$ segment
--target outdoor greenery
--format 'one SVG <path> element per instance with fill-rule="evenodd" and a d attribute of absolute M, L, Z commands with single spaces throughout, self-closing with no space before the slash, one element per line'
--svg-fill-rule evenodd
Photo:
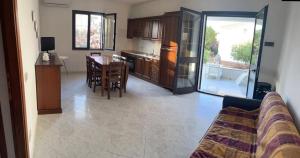
<path fill-rule="evenodd" d="M 250 63 L 252 50 L 252 42 L 247 42 L 245 43 L 233 46 L 231 56 L 232 54 L 233 59 L 244 63 Z M 256 32 L 255 31 L 254 48 L 254 55 L 258 55 L 259 43 L 260 45 L 261 30 L 260 30 Z M 253 58 L 252 64 L 257 62 L 257 58 Z"/>
<path fill-rule="evenodd" d="M 233 46 L 231 56 L 232 56 L 234 60 L 240 61 L 244 63 L 249 63 L 251 59 L 252 46 L 252 42 L 248 42 L 246 43 Z"/>
<path fill-rule="evenodd" d="M 205 40 L 204 55 L 204 63 L 205 63 L 209 60 L 210 56 L 210 48 L 214 42 L 218 41 L 217 40 L 216 35 L 217 37 L 217 32 L 211 27 L 210 26 L 206 28 Z"/>

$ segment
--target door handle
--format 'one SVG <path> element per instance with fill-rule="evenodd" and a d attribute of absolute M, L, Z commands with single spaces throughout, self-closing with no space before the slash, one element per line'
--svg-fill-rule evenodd
<path fill-rule="evenodd" d="M 250 71 L 255 72 L 256 72 L 256 69 L 253 69 Z"/>

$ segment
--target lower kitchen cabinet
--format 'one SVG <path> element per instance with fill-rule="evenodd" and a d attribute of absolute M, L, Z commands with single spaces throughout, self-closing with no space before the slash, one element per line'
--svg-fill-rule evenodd
<path fill-rule="evenodd" d="M 131 53 L 129 54 L 124 51 L 125 52 L 121 52 L 121 55 L 127 58 L 128 60 L 130 56 L 130 59 L 134 58 L 134 71 L 131 71 L 131 74 L 136 76 L 147 81 L 157 84 L 159 83 L 160 69 L 160 62 L 158 59 L 154 59 L 150 57 L 145 57 L 137 55 L 134 55 L 134 53 Z"/>
<path fill-rule="evenodd" d="M 144 76 L 143 77 L 147 78 L 145 79 L 150 79 L 151 73 L 151 66 L 152 60 L 147 58 L 144 58 Z"/>
<path fill-rule="evenodd" d="M 144 74 L 144 58 L 140 57 L 138 57 L 136 58 L 135 69 L 135 73 L 138 75 L 143 76 Z"/>
<path fill-rule="evenodd" d="M 151 65 L 151 71 L 150 80 L 154 82 L 155 83 L 159 83 L 159 73 L 160 75 L 159 69 L 160 71 L 159 64 L 159 60 L 152 60 Z"/>

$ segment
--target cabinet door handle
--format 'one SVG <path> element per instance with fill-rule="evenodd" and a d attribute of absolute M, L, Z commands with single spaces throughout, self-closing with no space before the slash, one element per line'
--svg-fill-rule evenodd
<path fill-rule="evenodd" d="M 161 48 L 161 50 L 172 51 L 172 49 L 170 48 Z"/>

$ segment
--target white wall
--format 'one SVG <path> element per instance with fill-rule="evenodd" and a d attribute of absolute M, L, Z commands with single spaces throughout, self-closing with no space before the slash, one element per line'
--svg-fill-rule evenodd
<path fill-rule="evenodd" d="M 300 99 L 299 95 L 300 83 L 300 69 L 299 71 L 300 63 L 299 61 L 300 57 L 300 52 L 299 54 L 300 47 L 299 43 L 300 39 L 300 21 L 298 20 L 300 16 L 300 2 L 290 2 L 287 21 L 286 30 L 283 37 L 284 38 L 283 43 L 282 50 L 280 58 L 280 63 L 278 68 L 277 85 L 277 90 L 282 96 L 289 106 L 290 110 L 293 114 L 299 129 L 300 129 Z"/>
<path fill-rule="evenodd" d="M 158 56 L 160 55 L 161 43 L 161 41 L 156 41 L 146 40 L 139 38 L 135 38 L 131 40 L 132 42 L 132 49 L 138 51 L 145 52 L 143 53 L 151 54 L 153 53 Z"/>
<path fill-rule="evenodd" d="M 269 3 L 269 7 L 266 28 L 265 37 L 265 41 L 271 41 L 275 43 L 274 47 L 264 47 L 263 50 L 261 66 L 260 74 L 259 79 L 261 81 L 265 81 L 271 83 L 275 86 L 277 71 L 277 67 L 279 63 L 283 39 L 284 33 L 285 24 L 287 13 L 287 3 L 283 2 L 280 0 L 270 0 Z"/>
<path fill-rule="evenodd" d="M 28 135 L 30 154 L 31 156 L 34 149 L 34 143 L 36 126 L 37 116 L 36 88 L 35 73 L 35 68 L 34 66 L 39 53 L 39 41 L 36 37 L 34 28 L 34 24 L 32 20 L 32 11 L 34 11 L 36 15 L 37 19 L 37 23 L 39 24 L 39 7 L 38 0 L 18 0 L 18 16 L 19 32 L 22 58 L 24 81 L 25 96 L 26 106 Z"/>
<path fill-rule="evenodd" d="M 106 0 L 72 0 L 69 8 L 47 7 L 41 3 L 40 8 L 41 30 L 41 36 L 52 36 L 56 37 L 56 52 L 60 55 L 70 56 L 70 59 L 65 62 L 70 71 L 85 71 L 86 68 L 85 63 L 85 55 L 92 51 L 84 51 L 72 50 L 72 10 L 79 10 L 100 12 L 107 13 L 117 13 L 116 44 L 116 49 L 117 51 L 130 48 L 130 44 L 127 39 L 127 22 L 129 11 L 129 5 L 127 4 L 114 1 Z"/>
<path fill-rule="evenodd" d="M 5 67 L 4 53 L 1 28 L 1 22 L 0 24 L 0 94 L 1 108 L 3 120 L 4 129 L 6 142 L 7 148 L 8 157 L 10 158 L 14 158 L 15 157 L 14 150 L 14 146 L 12 130 L 11 122 L 10 107 L 8 96 L 9 96 L 8 92 L 7 79 Z"/>
<path fill-rule="evenodd" d="M 161 15 L 166 12 L 175 11 L 179 11 L 180 7 L 184 7 L 198 11 L 257 11 L 261 9 L 261 6 L 267 2 L 260 0 L 204 0 L 154 0 L 156 1 L 152 1 L 140 4 L 134 5 L 131 10 L 130 15 L 131 18 L 142 17 Z"/>

